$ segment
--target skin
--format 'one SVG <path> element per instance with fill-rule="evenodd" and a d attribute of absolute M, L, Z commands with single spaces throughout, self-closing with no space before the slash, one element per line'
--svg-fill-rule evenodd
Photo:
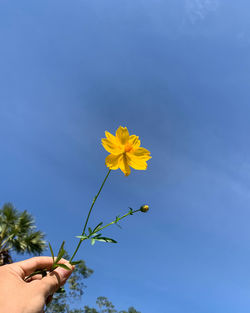
<path fill-rule="evenodd" d="M 42 277 L 39 275 L 34 276 L 28 282 L 24 281 L 25 277 L 26 277 L 38 269 L 51 268 L 53 261 L 51 257 L 35 257 L 29 259 L 0 267 L 0 303 L 1 313 L 43 313 L 45 304 L 51 301 L 54 292 L 66 282 L 73 270 L 73 267 L 65 260 L 63 259 L 59 262 L 65 264 L 72 269 L 71 271 L 61 268 L 57 268 L 46 276 Z"/>

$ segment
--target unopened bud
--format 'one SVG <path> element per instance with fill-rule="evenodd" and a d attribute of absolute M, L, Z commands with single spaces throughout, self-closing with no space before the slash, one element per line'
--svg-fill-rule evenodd
<path fill-rule="evenodd" d="M 149 210 L 149 206 L 147 205 L 143 205 L 140 207 L 140 211 L 145 213 L 146 212 Z"/>

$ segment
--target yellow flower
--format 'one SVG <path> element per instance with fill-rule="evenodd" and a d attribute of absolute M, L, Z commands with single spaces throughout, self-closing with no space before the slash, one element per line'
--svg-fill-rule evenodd
<path fill-rule="evenodd" d="M 146 162 L 151 158 L 150 153 L 147 149 L 140 147 L 140 141 L 138 136 L 134 135 L 130 135 L 126 127 L 120 126 L 116 132 L 116 137 L 107 131 L 105 131 L 106 138 L 102 139 L 102 146 L 111 154 L 106 157 L 105 161 L 106 165 L 109 169 L 114 170 L 120 168 L 123 173 L 127 176 L 131 173 L 130 167 L 139 170 L 146 170 L 147 166 Z"/>

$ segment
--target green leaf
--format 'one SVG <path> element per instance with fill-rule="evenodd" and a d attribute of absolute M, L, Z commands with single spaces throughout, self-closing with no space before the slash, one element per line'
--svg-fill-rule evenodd
<path fill-rule="evenodd" d="M 117 243 L 117 241 L 113 240 L 115 239 L 104 237 L 96 236 L 93 238 L 91 238 L 97 241 L 106 242 L 113 243 Z"/>
<path fill-rule="evenodd" d="M 69 264 L 73 265 L 77 265 L 83 262 L 81 261 L 83 260 L 78 260 L 80 261 L 73 261 Z"/>
<path fill-rule="evenodd" d="M 44 277 L 48 274 L 47 273 L 46 269 L 43 270 L 42 268 L 42 270 L 38 270 L 34 272 L 28 276 L 24 279 L 26 281 L 30 278 L 36 275 L 37 275 L 41 274 L 43 278 Z"/>
<path fill-rule="evenodd" d="M 131 208 L 129 208 L 129 211 L 130 215 L 133 215 L 133 209 Z"/>
<path fill-rule="evenodd" d="M 104 222 L 100 222 L 94 229 L 93 231 L 94 233 L 99 230 L 99 229 L 103 223 Z"/>
<path fill-rule="evenodd" d="M 89 234 L 92 234 L 92 230 L 89 226 L 88 228 Z"/>
<path fill-rule="evenodd" d="M 94 245 L 96 240 L 97 239 L 91 238 L 91 245 Z"/>
<path fill-rule="evenodd" d="M 49 248 L 52 256 L 53 262 L 54 264 L 54 255 L 53 250 L 50 244 L 51 243 L 47 243 L 49 244 Z"/>
<path fill-rule="evenodd" d="M 119 220 L 119 216 L 120 215 L 116 216 L 115 221 L 116 224 Z"/>
<path fill-rule="evenodd" d="M 56 263 L 58 264 L 54 264 L 57 266 L 63 268 L 67 270 L 71 270 L 69 271 L 73 270 L 67 266 L 67 265 L 59 263 Z"/>
<path fill-rule="evenodd" d="M 80 235 L 82 236 L 74 236 L 77 238 L 84 240 L 89 238 L 90 237 L 83 235 L 85 236 Z"/>
<path fill-rule="evenodd" d="M 59 250 L 55 263 L 58 263 L 61 259 L 63 256 L 65 252 L 64 247 L 65 242 L 64 240 Z"/>
<path fill-rule="evenodd" d="M 115 225 L 119 227 L 119 228 L 123 228 L 118 224 L 119 219 L 120 220 L 119 216 L 120 215 L 116 216 L 115 221 L 114 220 Z"/>

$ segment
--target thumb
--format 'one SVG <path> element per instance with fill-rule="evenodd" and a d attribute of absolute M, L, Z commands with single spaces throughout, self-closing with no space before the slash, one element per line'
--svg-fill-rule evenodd
<path fill-rule="evenodd" d="M 51 272 L 41 280 L 40 281 L 42 292 L 46 297 L 53 294 L 56 291 L 62 286 L 64 285 L 69 277 L 72 273 L 74 269 L 74 267 L 67 262 L 63 263 L 71 269 L 72 270 L 69 270 L 59 267 L 54 270 Z"/>

